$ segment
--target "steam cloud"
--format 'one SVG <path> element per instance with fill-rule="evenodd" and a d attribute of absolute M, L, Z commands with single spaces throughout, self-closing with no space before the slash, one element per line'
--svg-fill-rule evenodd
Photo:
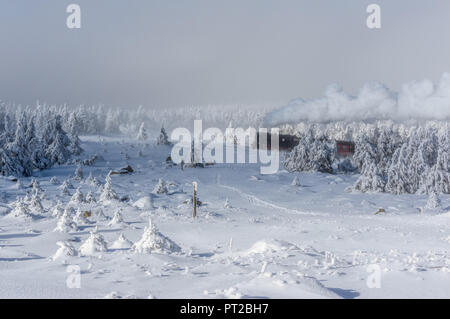
<path fill-rule="evenodd" d="M 347 121 L 392 120 L 399 121 L 412 119 L 417 120 L 450 120 L 450 73 L 444 73 L 437 85 L 429 80 L 415 81 L 404 84 L 399 92 L 395 92 L 378 82 L 367 83 L 361 88 L 357 96 L 353 96 L 344 92 L 341 86 L 334 84 L 328 86 L 321 98 L 309 100 L 299 99 L 292 100 L 289 104 L 267 114 L 264 125 L 273 126 L 284 124 L 294 124 L 302 121 L 317 122 Z"/>

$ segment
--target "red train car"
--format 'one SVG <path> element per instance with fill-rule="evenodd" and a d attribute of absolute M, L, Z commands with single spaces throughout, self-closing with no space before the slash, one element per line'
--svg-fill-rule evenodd
<path fill-rule="evenodd" d="M 355 151 L 355 143 L 347 141 L 336 141 L 337 155 L 343 157 L 348 157 L 353 155 Z"/>

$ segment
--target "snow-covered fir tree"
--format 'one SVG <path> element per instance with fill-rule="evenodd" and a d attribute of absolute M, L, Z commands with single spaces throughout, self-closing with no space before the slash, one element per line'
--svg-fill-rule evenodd
<path fill-rule="evenodd" d="M 295 175 L 295 176 L 291 184 L 293 186 L 301 186 L 299 180 L 298 175 Z"/>
<path fill-rule="evenodd" d="M 40 183 L 37 179 L 33 178 L 31 182 L 32 191 L 33 195 L 41 196 L 44 192 L 40 185 Z"/>
<path fill-rule="evenodd" d="M 45 213 L 45 211 L 40 198 L 37 193 L 34 193 L 32 196 L 30 201 L 28 205 L 31 212 L 37 215 L 41 215 Z"/>
<path fill-rule="evenodd" d="M 76 231 L 78 230 L 78 226 L 74 221 L 72 216 L 69 210 L 66 209 L 63 214 L 59 217 L 56 228 L 53 230 L 56 232 L 60 232 L 67 233 L 72 231 Z"/>
<path fill-rule="evenodd" d="M 86 179 L 86 183 L 90 184 L 90 182 L 91 184 L 94 178 L 92 172 L 89 172 L 89 174 L 87 178 Z"/>
<path fill-rule="evenodd" d="M 58 115 L 50 122 L 45 130 L 45 136 L 48 147 L 46 150 L 46 155 L 49 160 L 51 165 L 56 164 L 63 164 L 67 162 L 71 155 L 69 148 L 71 142 L 65 131 L 62 129 L 61 120 L 61 116 Z"/>
<path fill-rule="evenodd" d="M 22 113 L 17 121 L 15 133 L 13 141 L 7 144 L 6 147 L 9 152 L 10 156 L 14 157 L 15 169 L 17 176 L 30 176 L 34 167 L 33 166 L 33 162 L 31 156 L 31 151 L 28 144 L 26 140 L 27 123 L 27 119 L 25 113 Z"/>
<path fill-rule="evenodd" d="M 51 213 L 52 216 L 58 218 L 62 216 L 64 212 L 64 208 L 62 203 L 58 199 L 58 201 L 54 207 L 52 208 Z"/>
<path fill-rule="evenodd" d="M 112 220 L 108 223 L 108 226 L 113 227 L 123 227 L 128 225 L 124 222 L 124 221 L 123 217 L 120 211 L 121 210 L 116 210 L 114 213 Z"/>
<path fill-rule="evenodd" d="M 88 203 L 95 203 L 97 202 L 93 193 L 91 192 L 93 191 L 89 191 L 87 195 L 86 196 L 85 201 Z"/>
<path fill-rule="evenodd" d="M 370 165 L 373 163 L 376 163 L 376 159 L 377 153 L 375 146 L 366 135 L 360 135 L 356 142 L 356 146 L 355 153 L 352 160 L 356 168 L 361 172 L 363 171 L 365 164 Z"/>
<path fill-rule="evenodd" d="M 13 204 L 13 209 L 10 213 L 9 215 L 15 218 L 25 221 L 30 221 L 34 218 L 31 212 L 28 207 L 28 206 L 22 198 L 20 198 L 14 203 Z"/>
<path fill-rule="evenodd" d="M 293 172 L 297 172 L 302 171 L 332 173 L 333 169 L 332 167 L 334 155 L 334 149 L 327 137 L 322 135 L 322 136 L 315 137 L 312 131 L 309 131 L 300 137 L 300 143 L 289 153 L 288 153 L 284 161 L 284 165 L 287 170 Z"/>
<path fill-rule="evenodd" d="M 77 180 L 83 180 L 84 176 L 84 175 L 81 165 L 77 165 L 77 167 L 74 174 L 74 178 Z"/>
<path fill-rule="evenodd" d="M 157 145 L 171 145 L 171 142 L 170 144 L 169 139 L 164 127 L 161 127 L 161 130 L 157 140 Z"/>
<path fill-rule="evenodd" d="M 138 140 L 142 141 L 146 141 L 148 138 L 148 136 L 145 127 L 145 123 L 141 123 L 141 125 L 140 125 L 137 137 Z"/>
<path fill-rule="evenodd" d="M 154 187 L 153 192 L 155 194 L 166 194 L 168 193 L 168 189 L 164 180 L 160 178 L 158 181 L 157 185 Z"/>
<path fill-rule="evenodd" d="M 81 143 L 80 139 L 79 139 L 78 135 L 81 129 L 80 128 L 80 123 L 76 116 L 75 112 L 72 112 L 69 117 L 68 122 L 69 120 L 68 127 L 68 135 L 70 142 L 68 148 L 72 155 L 80 155 L 83 151 L 83 150 L 80 145 Z"/>
<path fill-rule="evenodd" d="M 437 192 L 433 191 L 429 194 L 428 200 L 426 204 L 425 209 L 432 210 L 439 210 L 442 208 L 441 203 L 441 201 Z"/>
<path fill-rule="evenodd" d="M 76 191 L 71 198 L 70 203 L 73 204 L 77 204 L 84 203 L 85 201 L 84 195 L 81 190 L 79 186 L 76 190 Z"/>
<path fill-rule="evenodd" d="M 106 177 L 105 181 L 106 181 L 99 199 L 102 202 L 107 202 L 113 200 L 117 200 L 118 198 L 118 196 L 114 190 L 113 190 L 112 186 L 111 171 Z"/>
<path fill-rule="evenodd" d="M 87 219 L 87 218 L 84 211 L 79 207 L 76 212 L 74 217 L 73 220 L 77 225 L 87 225 L 92 223 Z"/>
<path fill-rule="evenodd" d="M 60 183 L 60 181 L 54 176 L 50 179 L 50 183 L 54 185 L 59 185 Z"/>
<path fill-rule="evenodd" d="M 383 192 L 385 187 L 385 182 L 384 178 L 380 174 L 376 164 L 374 162 L 370 163 L 365 163 L 360 176 L 353 187 L 355 191 L 368 192 Z"/>

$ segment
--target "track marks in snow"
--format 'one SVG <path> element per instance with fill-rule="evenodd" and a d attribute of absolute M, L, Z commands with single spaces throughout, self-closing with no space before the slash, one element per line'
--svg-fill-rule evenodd
<path fill-rule="evenodd" d="M 238 193 L 242 197 L 247 200 L 251 204 L 257 206 L 263 207 L 270 208 L 277 210 L 283 211 L 290 214 L 304 215 L 315 216 L 328 216 L 330 215 L 325 213 L 307 212 L 283 207 L 261 199 L 257 196 L 246 193 L 239 189 L 235 187 L 224 185 L 218 185 L 227 189 Z"/>

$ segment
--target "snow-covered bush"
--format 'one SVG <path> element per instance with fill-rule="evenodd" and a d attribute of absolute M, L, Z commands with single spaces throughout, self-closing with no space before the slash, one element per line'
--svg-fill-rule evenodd
<path fill-rule="evenodd" d="M 93 195 L 92 191 L 89 191 L 87 195 L 86 196 L 85 201 L 88 203 L 96 203 L 96 200 L 94 194 Z"/>
<path fill-rule="evenodd" d="M 59 241 L 56 243 L 59 247 L 56 253 L 50 258 L 54 261 L 65 257 L 70 257 L 77 256 L 77 252 L 76 250 L 70 242 L 66 241 Z"/>
<path fill-rule="evenodd" d="M 89 238 L 80 246 L 79 251 L 80 255 L 83 256 L 94 256 L 98 254 L 99 253 L 106 252 L 108 249 L 107 244 L 102 235 L 98 233 L 97 228 L 97 226 L 90 234 Z"/>
<path fill-rule="evenodd" d="M 64 209 L 62 204 L 61 201 L 58 201 L 56 205 L 53 208 L 51 212 L 51 215 L 54 217 L 58 218 L 62 216 L 64 212 Z"/>
<path fill-rule="evenodd" d="M 124 222 L 123 217 L 120 211 L 121 210 L 116 210 L 114 213 L 112 220 L 108 223 L 108 226 L 113 227 L 122 227 L 128 225 Z"/>
<path fill-rule="evenodd" d="M 76 190 L 76 191 L 71 198 L 70 203 L 75 205 L 77 204 L 84 203 L 85 201 L 84 194 L 82 193 L 80 188 L 78 187 Z"/>
<path fill-rule="evenodd" d="M 127 249 L 132 247 L 133 245 L 133 243 L 125 237 L 123 233 L 121 233 L 119 237 L 110 247 L 110 248 L 115 249 Z"/>
<path fill-rule="evenodd" d="M 81 208 L 78 208 L 76 212 L 75 216 L 73 219 L 74 222 L 78 225 L 86 225 L 92 223 L 86 218 L 85 213 Z"/>
<path fill-rule="evenodd" d="M 149 196 L 145 196 L 134 202 L 132 206 L 137 208 L 142 209 L 148 210 L 153 209 L 153 197 Z"/>
<path fill-rule="evenodd" d="M 54 185 L 59 185 L 60 183 L 60 181 L 54 176 L 50 179 L 50 183 Z"/>
<path fill-rule="evenodd" d="M 70 189 L 74 189 L 74 187 L 72 183 L 68 180 L 65 180 L 61 186 L 58 188 L 62 189 L 65 188 Z"/>
<path fill-rule="evenodd" d="M 298 175 L 295 175 L 295 176 L 291 184 L 293 186 L 301 186 L 300 182 L 299 181 Z"/>
<path fill-rule="evenodd" d="M 132 246 L 132 250 L 137 253 L 147 254 L 156 252 L 157 253 L 163 253 L 180 252 L 181 248 L 171 240 L 165 236 L 160 233 L 150 218 L 149 227 L 145 227 L 144 233 L 141 239 Z"/>
<path fill-rule="evenodd" d="M 168 189 L 164 180 L 160 178 L 158 181 L 157 185 L 154 187 L 153 192 L 155 194 L 166 194 L 168 193 Z"/>
<path fill-rule="evenodd" d="M 425 209 L 432 210 L 438 210 L 442 208 L 441 203 L 441 201 L 437 193 L 435 192 L 431 192 L 429 196 L 428 200 L 426 204 Z"/>
<path fill-rule="evenodd" d="M 78 227 L 76 223 L 74 222 L 69 210 L 66 209 L 63 214 L 58 220 L 56 228 L 53 230 L 56 232 L 60 232 L 67 233 L 71 231 L 77 231 Z"/>
<path fill-rule="evenodd" d="M 14 208 L 13 209 L 9 214 L 11 216 L 18 219 L 26 221 L 30 221 L 33 219 L 33 215 L 31 213 L 27 205 L 24 201 L 24 200 L 19 198 L 16 202 L 13 203 Z"/>
<path fill-rule="evenodd" d="M 38 215 L 46 213 L 40 199 L 40 198 L 37 193 L 33 194 L 29 203 L 28 204 L 29 208 L 31 212 Z"/>

